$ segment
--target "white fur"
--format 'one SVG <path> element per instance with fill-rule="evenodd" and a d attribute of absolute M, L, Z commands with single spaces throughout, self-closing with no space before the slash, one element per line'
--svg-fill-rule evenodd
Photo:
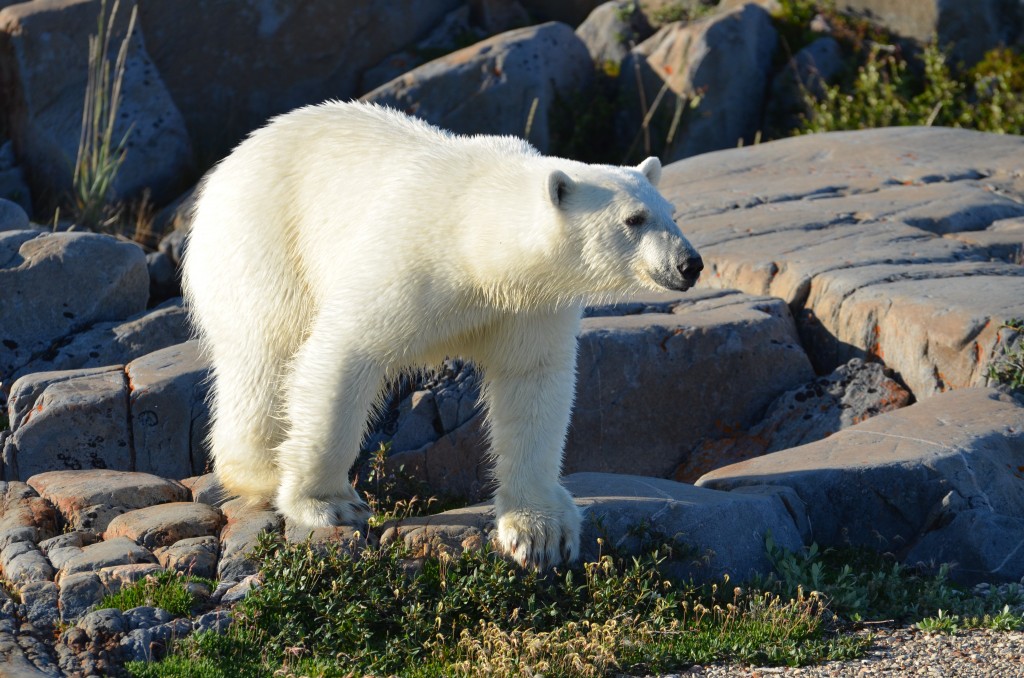
<path fill-rule="evenodd" d="M 577 556 L 581 516 L 559 480 L 561 457 L 574 392 L 576 341 L 582 302 L 596 296 L 620 295 L 670 279 L 680 261 L 696 254 L 671 220 L 671 206 L 653 188 L 662 166 L 653 158 L 636 169 L 598 166 L 541 156 L 524 141 L 506 137 L 458 137 L 385 108 L 355 103 L 326 103 L 283 115 L 249 137 L 210 174 L 201 189 L 184 264 L 185 293 L 212 362 L 214 375 L 212 446 L 217 476 L 227 489 L 254 498 L 273 498 L 286 518 L 311 527 L 365 520 L 368 511 L 347 479 L 384 378 L 455 355 L 472 359 L 483 371 L 495 474 L 499 546 L 522 562 L 541 566 Z M 647 216 L 644 226 L 626 226 L 624 219 L 639 212 Z"/>

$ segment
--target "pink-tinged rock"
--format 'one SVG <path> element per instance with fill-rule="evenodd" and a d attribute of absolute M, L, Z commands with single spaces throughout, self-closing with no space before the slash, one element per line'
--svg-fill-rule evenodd
<path fill-rule="evenodd" d="M 217 566 L 219 551 L 218 538 L 211 536 L 183 539 L 170 546 L 155 549 L 154 554 L 163 568 L 181 573 L 213 579 L 217 577 Z"/>
<path fill-rule="evenodd" d="M 281 532 L 283 525 L 283 519 L 268 505 L 254 505 L 241 498 L 237 498 L 225 503 L 222 508 L 227 521 L 220 534 L 221 554 L 217 569 L 217 578 L 223 581 L 237 581 L 248 575 L 254 574 L 258 569 L 258 564 L 248 556 L 256 545 L 259 534 L 265 531 L 272 532 Z"/>
<path fill-rule="evenodd" d="M 57 524 L 57 515 L 53 507 L 44 499 L 39 496 L 34 488 L 24 482 L 0 482 L 0 549 L 15 541 L 30 541 L 37 542 L 54 536 L 58 533 Z"/>
<path fill-rule="evenodd" d="M 94 572 L 107 567 L 118 565 L 155 563 L 156 559 L 149 550 L 124 537 L 112 538 L 84 547 L 79 554 L 65 561 L 58 575 L 58 582 L 61 583 L 67 576 L 84 572 Z"/>
<path fill-rule="evenodd" d="M 224 517 L 218 509 L 209 505 L 190 502 L 173 502 L 130 511 L 115 518 L 110 522 L 103 536 L 108 540 L 119 537 L 125 537 L 144 547 L 151 548 L 171 545 L 183 539 L 214 535 L 218 534 L 224 522 Z"/>
<path fill-rule="evenodd" d="M 163 503 L 188 501 L 189 495 L 188 490 L 178 482 L 143 473 L 105 470 L 90 470 L 86 471 L 55 471 L 38 474 L 29 479 L 29 484 L 62 513 L 66 521 L 77 529 L 103 531 L 114 517 L 128 511 Z"/>

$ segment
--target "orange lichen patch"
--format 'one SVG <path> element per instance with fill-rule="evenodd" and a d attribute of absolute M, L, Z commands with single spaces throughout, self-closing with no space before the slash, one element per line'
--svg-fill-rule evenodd
<path fill-rule="evenodd" d="M 705 474 L 716 469 L 763 455 L 768 447 L 769 441 L 759 435 L 738 435 L 704 442 L 690 454 L 687 460 L 680 464 L 673 473 L 673 479 L 679 482 L 692 483 Z"/>

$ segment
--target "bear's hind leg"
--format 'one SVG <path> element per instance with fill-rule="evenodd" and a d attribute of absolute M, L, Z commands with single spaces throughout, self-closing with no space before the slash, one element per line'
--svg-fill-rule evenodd
<path fill-rule="evenodd" d="M 287 402 L 288 436 L 276 450 L 276 460 L 283 476 L 276 500 L 277 507 L 289 520 L 307 527 L 322 527 L 336 525 L 361 525 L 369 518 L 370 508 L 358 495 L 349 480 L 349 470 L 357 458 L 367 419 L 385 376 L 385 369 L 371 358 L 345 349 L 349 345 L 359 345 L 359 340 L 346 341 L 346 337 L 358 336 L 359 330 L 346 331 L 323 319 L 323 313 L 306 342 L 297 353 L 288 386 Z"/>

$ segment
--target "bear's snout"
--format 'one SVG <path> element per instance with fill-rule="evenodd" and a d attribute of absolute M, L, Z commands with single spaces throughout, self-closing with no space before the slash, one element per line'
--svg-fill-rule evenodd
<path fill-rule="evenodd" d="M 687 258 L 684 262 L 677 267 L 677 269 L 684 280 L 689 287 L 695 285 L 704 267 L 703 259 L 698 255 Z"/>

